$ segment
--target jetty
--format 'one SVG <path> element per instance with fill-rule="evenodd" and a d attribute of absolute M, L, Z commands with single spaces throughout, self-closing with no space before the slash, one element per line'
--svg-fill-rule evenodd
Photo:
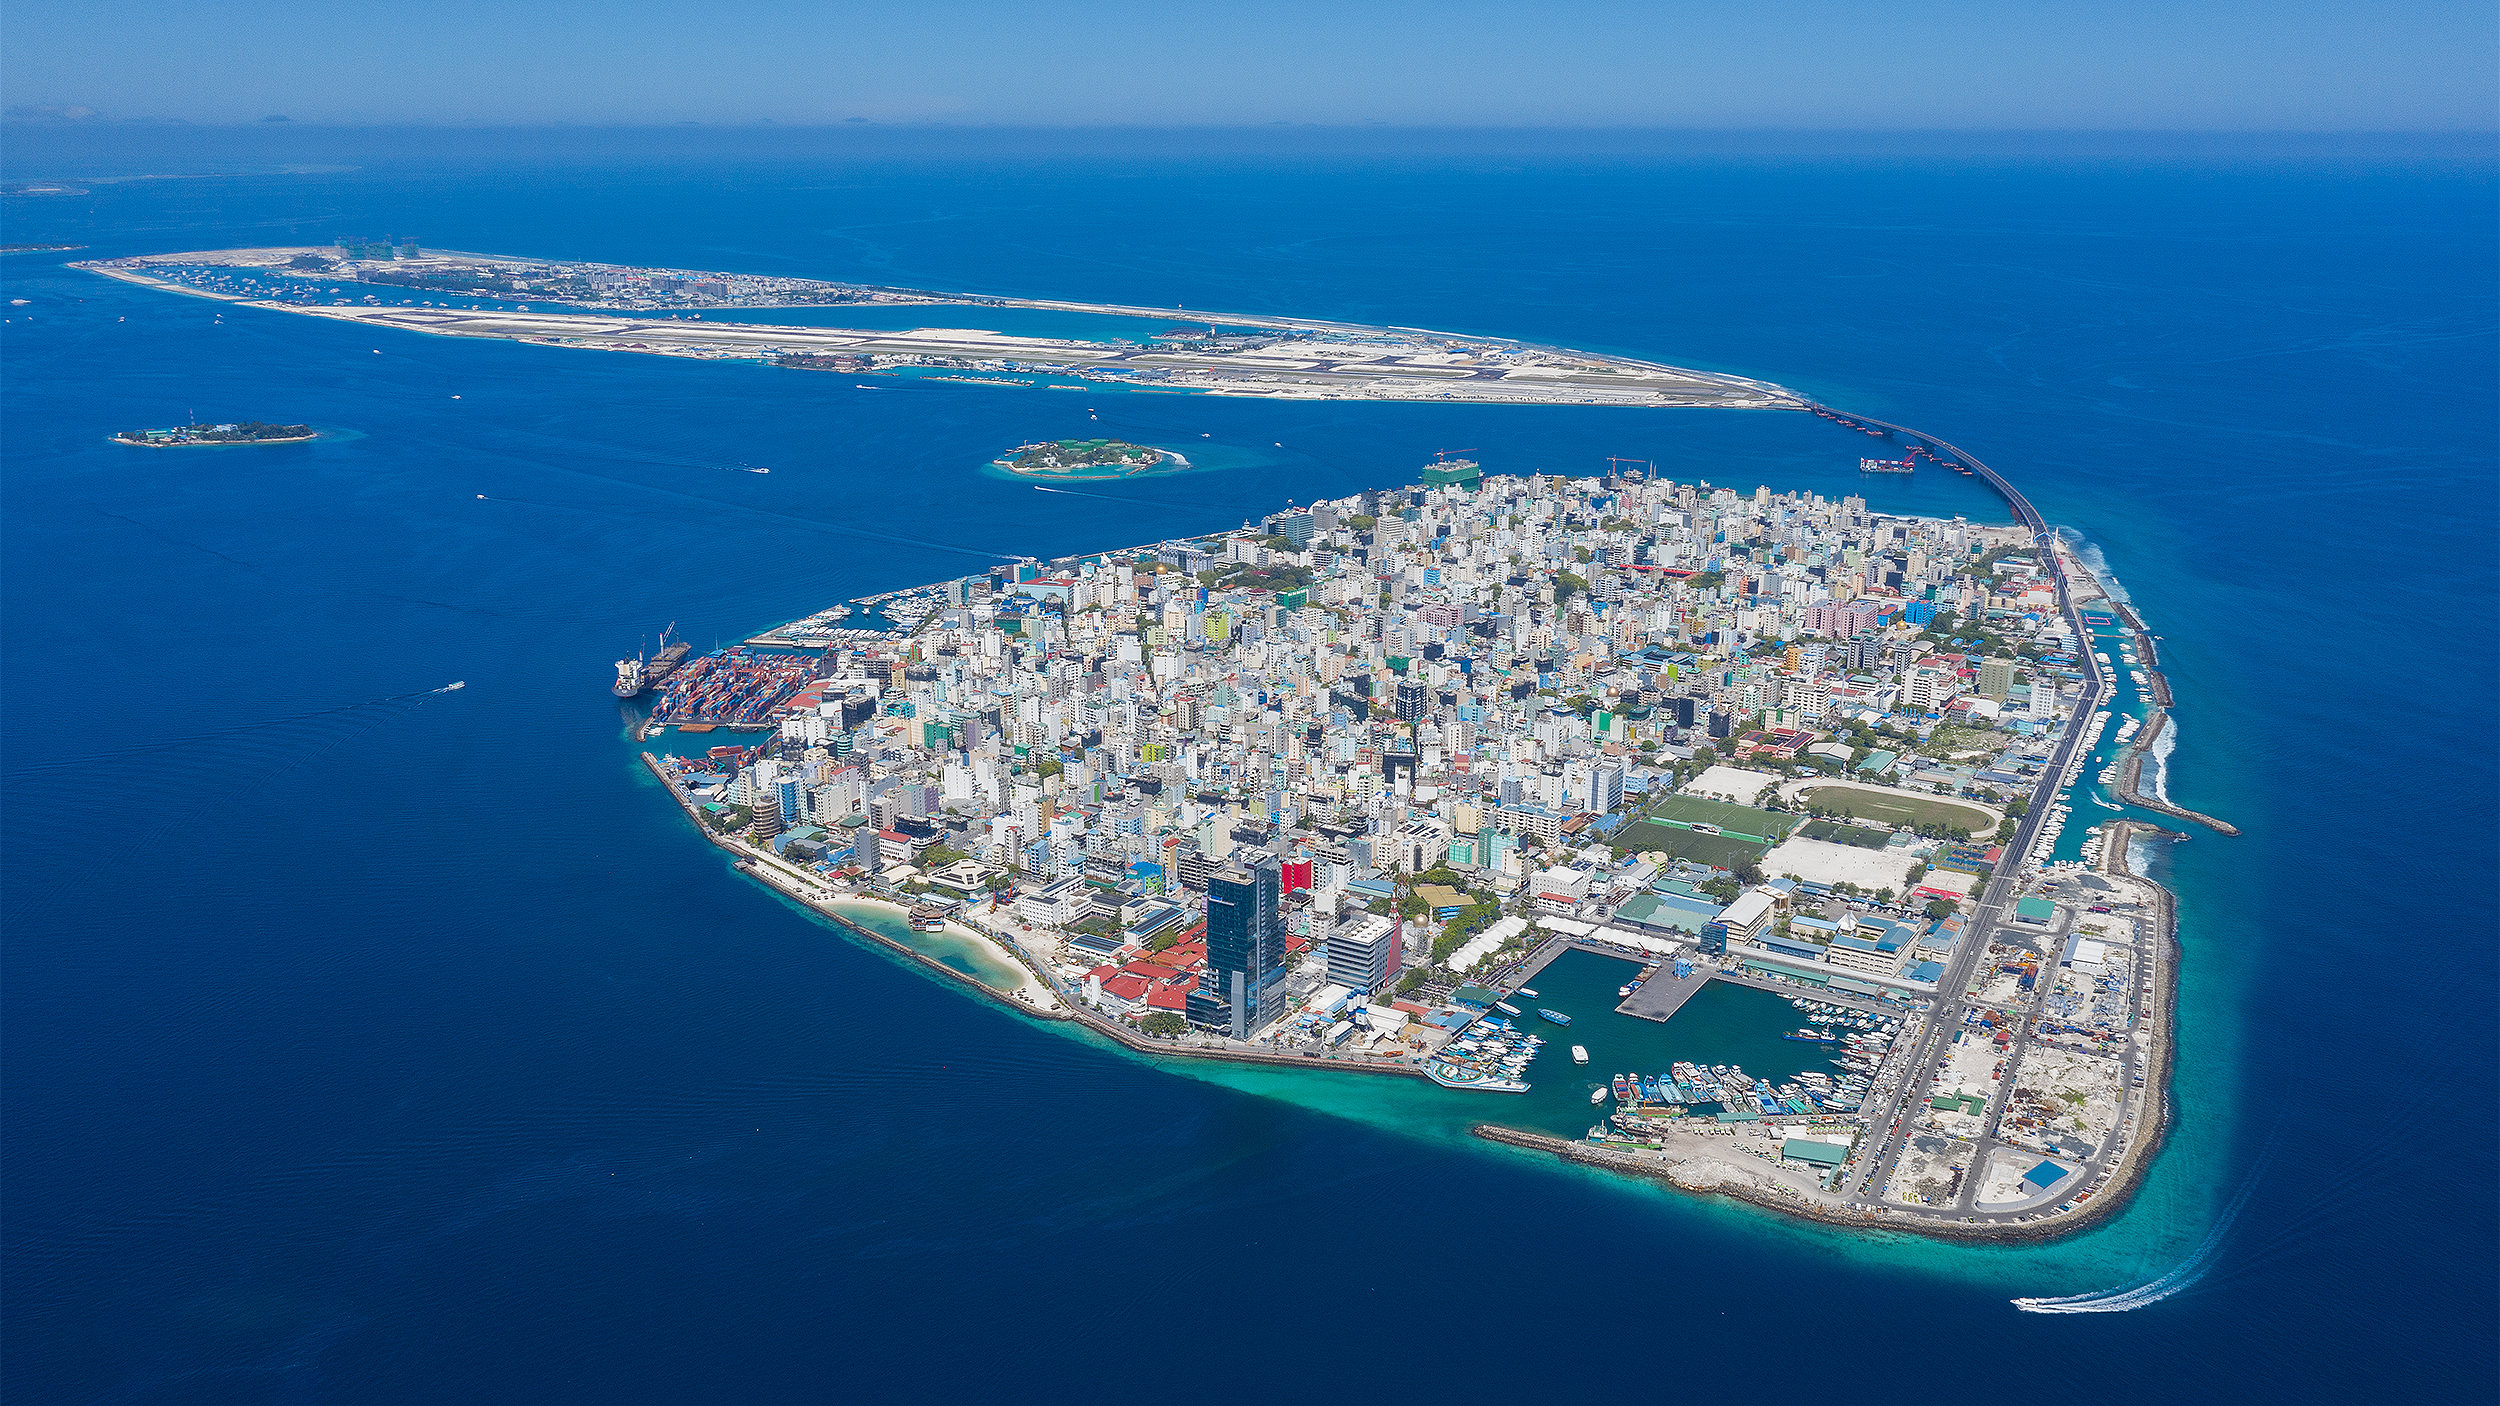
<path fill-rule="evenodd" d="M 2235 836 L 2241 833 L 2236 826 L 2212 816 L 2180 806 L 2145 793 L 2141 787 L 2142 772 L 2151 747 L 2170 723 L 2167 711 L 2156 706 L 2148 715 L 2145 724 L 2129 746 L 2120 763 L 2116 791 L 2122 800 L 2137 807 L 2203 825 L 2223 835 Z"/>

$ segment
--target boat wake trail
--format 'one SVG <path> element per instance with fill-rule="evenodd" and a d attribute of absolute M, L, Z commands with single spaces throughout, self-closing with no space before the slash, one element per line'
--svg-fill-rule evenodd
<path fill-rule="evenodd" d="M 2057 1297 L 2018 1297 L 2009 1301 L 2021 1312 L 2047 1314 L 2112 1313 L 2146 1308 L 2195 1286 L 2209 1274 L 2215 1253 L 2243 1209 L 2271 1155 L 2271 1147 L 2226 1207 L 2211 1231 L 2186 1261 L 2159 1277 L 2129 1288 Z"/>

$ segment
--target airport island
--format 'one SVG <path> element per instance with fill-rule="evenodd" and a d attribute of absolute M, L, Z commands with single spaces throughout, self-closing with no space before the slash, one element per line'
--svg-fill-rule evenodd
<path fill-rule="evenodd" d="M 2139 872 L 2144 841 L 2184 836 L 2113 818 L 2056 858 L 2085 769 L 2125 697 L 2167 699 L 2142 622 L 2050 532 L 1871 511 L 1865 502 L 1631 475 L 1601 478 L 1479 476 L 1285 509 L 1243 529 L 989 571 L 837 606 L 672 669 L 639 729 L 646 766 L 743 872 L 947 979 L 1158 1058 L 1231 1060 L 1428 1081 L 1464 1102 L 1479 1136 L 1842 1225 L 1987 1240 L 2054 1236 L 2122 1205 L 2165 1127 L 2175 955 L 2172 897 Z M 1733 1002 L 1778 1025 L 1740 1059 L 1679 1042 L 1693 1011 Z M 2095 779 L 2135 787 L 2147 759 L 2130 744 Z"/>
<path fill-rule="evenodd" d="M 1196 393 L 1265 398 L 1732 408 L 1803 408 L 1802 397 L 1765 381 L 1499 338 L 1308 319 L 935 292 L 799 278 L 637 267 L 428 250 L 404 240 L 350 238 L 329 246 L 227 249 L 85 261 L 69 266 L 139 285 L 258 308 L 433 335 L 511 340 L 543 346 L 762 363 L 798 370 L 1003 385 Z M 719 316 L 769 307 L 880 311 L 895 308 L 1010 310 L 1152 323 L 1109 336 L 1037 336 L 940 325 L 893 328 L 782 325 Z"/>

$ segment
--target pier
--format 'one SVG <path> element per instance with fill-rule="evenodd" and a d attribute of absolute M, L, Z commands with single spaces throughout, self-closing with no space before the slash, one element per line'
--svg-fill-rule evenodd
<path fill-rule="evenodd" d="M 1644 964 L 1639 987 L 1614 1008 L 1617 1013 L 1664 1024 L 1709 981 L 1719 980 L 1789 998 L 1804 997 L 1871 1016 L 1897 1017 L 1902 1011 L 1876 1000 L 1751 974 L 1740 970 L 1720 968 L 1696 953 L 1681 955 L 1695 967 L 1690 976 L 1678 977 L 1673 974 L 1673 958 L 1658 960 L 1654 954 L 1634 953 L 1607 944 L 1556 934 L 1508 972 L 1486 982 L 1507 1000 L 1567 950 L 1575 949 L 1618 960 L 1638 960 Z"/>
<path fill-rule="evenodd" d="M 1721 974 L 1715 967 L 1696 963 L 1689 976 L 1677 977 L 1671 964 L 1662 966 L 1616 1007 L 1618 1013 L 1661 1022 L 1665 1022 L 1700 990 L 1705 983 Z"/>

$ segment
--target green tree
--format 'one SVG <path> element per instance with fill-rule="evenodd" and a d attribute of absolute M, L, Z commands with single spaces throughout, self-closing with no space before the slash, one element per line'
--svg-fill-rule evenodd
<path fill-rule="evenodd" d="M 1176 1037 L 1186 1031 L 1187 1025 L 1185 1018 L 1178 1013 L 1165 1010 L 1156 1010 L 1148 1013 L 1141 1021 L 1141 1027 L 1147 1034 L 1164 1038 Z"/>

